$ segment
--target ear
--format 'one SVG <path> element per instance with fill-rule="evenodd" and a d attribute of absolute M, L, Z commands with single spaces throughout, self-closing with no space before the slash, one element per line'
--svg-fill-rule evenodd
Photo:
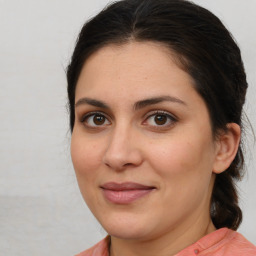
<path fill-rule="evenodd" d="M 227 125 L 227 130 L 222 132 L 219 136 L 216 142 L 216 153 L 215 160 L 213 168 L 213 173 L 217 174 L 221 173 L 227 169 L 230 165 L 234 159 L 235 157 L 239 146 L 241 134 L 241 130 L 239 125 L 235 123 L 230 123 L 228 124 Z"/>

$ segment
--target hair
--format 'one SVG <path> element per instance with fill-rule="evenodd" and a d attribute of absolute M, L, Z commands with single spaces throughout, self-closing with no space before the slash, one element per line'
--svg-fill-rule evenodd
<path fill-rule="evenodd" d="M 195 89 L 204 100 L 209 112 L 213 134 L 215 137 L 222 131 L 227 131 L 227 123 L 237 123 L 242 129 L 241 117 L 247 86 L 246 76 L 239 48 L 235 42 L 232 36 L 219 19 L 209 11 L 191 2 L 184 0 L 122 0 L 109 5 L 84 25 L 78 37 L 71 61 L 67 68 L 67 75 L 71 133 L 73 130 L 75 117 L 74 106 L 76 85 L 82 68 L 87 58 L 104 46 L 112 44 L 121 45 L 132 41 L 137 42 L 150 41 L 159 43 L 168 48 L 176 57 L 180 66 L 193 78 Z M 212 194 L 210 212 L 212 220 L 216 228 L 226 227 L 236 230 L 242 221 L 242 212 L 238 204 L 238 194 L 235 181 L 242 179 L 244 160 L 241 141 L 236 156 L 228 169 L 220 174 L 216 175 L 215 183 Z"/>

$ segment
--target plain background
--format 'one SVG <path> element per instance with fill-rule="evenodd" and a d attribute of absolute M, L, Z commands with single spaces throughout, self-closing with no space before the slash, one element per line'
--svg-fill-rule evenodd
<path fill-rule="evenodd" d="M 68 123 L 65 70 L 72 52 L 77 35 L 83 23 L 98 12 L 109 1 L 105 0 L 26 0 L 22 1 L 14 0 L 0 0 L 0 84 L 1 88 L 0 99 L 0 240 L 0 255 L 34 255 L 38 256 L 49 255 L 60 255 L 64 256 L 73 255 L 87 248 L 106 235 L 103 230 L 90 213 L 83 201 L 78 189 L 70 158 L 69 148 L 70 138 Z M 256 131 L 256 110 L 255 106 L 256 86 L 256 0 L 196 0 L 195 2 L 205 6 L 216 14 L 231 31 L 241 48 L 249 83 L 248 97 L 245 108 L 252 125 Z M 244 213 L 244 220 L 239 230 L 252 242 L 256 244 L 256 195 L 255 190 L 256 175 L 255 171 L 256 163 L 255 150 L 251 133 L 248 128 L 246 153 L 248 174 L 239 186 L 241 197 L 241 203 Z"/>

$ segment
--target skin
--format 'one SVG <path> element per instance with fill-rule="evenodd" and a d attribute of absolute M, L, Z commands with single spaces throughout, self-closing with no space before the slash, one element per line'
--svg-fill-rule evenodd
<path fill-rule="evenodd" d="M 173 255 L 215 229 L 210 217 L 210 201 L 215 175 L 225 170 L 234 158 L 240 138 L 240 128 L 230 123 L 228 132 L 220 136 L 217 140 L 213 138 L 209 115 L 205 102 L 194 88 L 192 78 L 176 64 L 168 50 L 162 46 L 152 42 L 131 42 L 120 46 L 112 45 L 104 47 L 96 52 L 86 61 L 78 80 L 75 97 L 75 121 L 71 144 L 71 155 L 81 193 L 89 208 L 104 228 L 111 236 L 111 255 Z M 114 204 L 105 199 L 100 186 L 105 182 L 133 182 L 156 187 L 149 194 L 129 204 Z M 138 104 L 137 102 L 156 97 L 166 97 L 156 104 Z M 95 111 L 100 113 L 101 122 L 95 122 Z M 166 121 L 159 124 L 155 120 L 156 115 Z M 162 111 L 157 115 L 155 111 Z"/>

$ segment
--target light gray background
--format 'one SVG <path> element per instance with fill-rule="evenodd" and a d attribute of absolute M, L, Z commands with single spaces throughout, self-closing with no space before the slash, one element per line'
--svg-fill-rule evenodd
<path fill-rule="evenodd" d="M 0 255 L 60 255 L 65 256 L 72 255 L 89 247 L 105 235 L 104 231 L 94 219 L 85 205 L 80 195 L 71 164 L 69 151 L 70 135 L 68 131 L 68 117 L 66 109 L 67 98 L 66 93 L 65 68 L 70 58 L 76 37 L 84 21 L 98 12 L 109 1 L 105 0 L 26 0 L 22 1 L 14 0 L 0 0 L 0 136 Z M 195 2 L 207 7 L 220 17 L 232 32 L 241 48 L 248 76 L 249 88 L 246 107 L 246 111 L 255 130 L 256 126 L 255 100 L 256 92 L 256 18 L 255 14 L 256 6 L 256 0 L 196 0 Z M 247 158 L 248 173 L 240 186 L 242 207 L 244 211 L 244 221 L 239 231 L 256 244 L 256 197 L 255 192 L 256 172 L 255 148 L 249 131 L 248 137 Z"/>

